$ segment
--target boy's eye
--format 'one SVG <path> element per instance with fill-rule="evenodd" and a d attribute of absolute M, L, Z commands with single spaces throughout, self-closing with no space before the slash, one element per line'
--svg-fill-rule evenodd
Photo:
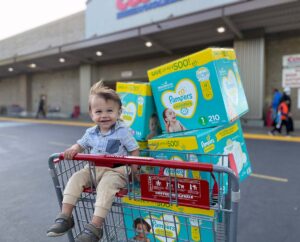
<path fill-rule="evenodd" d="M 112 111 L 114 110 L 111 109 L 107 110 L 107 112 L 114 112 Z"/>

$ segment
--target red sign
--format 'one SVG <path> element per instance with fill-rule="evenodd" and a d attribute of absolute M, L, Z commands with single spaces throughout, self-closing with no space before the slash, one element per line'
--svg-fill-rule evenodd
<path fill-rule="evenodd" d="M 141 195 L 142 199 L 154 202 L 170 203 L 170 197 L 172 202 L 176 202 L 176 197 L 177 199 L 178 205 L 200 208 L 209 209 L 209 185 L 207 181 L 203 180 L 192 179 L 184 178 L 176 178 L 175 182 L 175 177 L 163 176 L 152 175 L 146 174 L 141 174 L 140 178 L 141 190 Z"/>
<path fill-rule="evenodd" d="M 125 10 L 129 7 L 135 7 L 140 4 L 142 3 L 146 3 L 150 1 L 148 0 L 116 0 L 116 4 L 118 9 L 121 11 Z"/>

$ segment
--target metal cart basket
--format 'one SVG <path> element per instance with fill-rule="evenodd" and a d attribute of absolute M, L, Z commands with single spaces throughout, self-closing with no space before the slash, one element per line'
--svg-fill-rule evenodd
<path fill-rule="evenodd" d="M 240 194 L 238 178 L 233 170 L 225 166 L 207 163 L 167 160 L 148 157 L 136 157 L 128 156 L 124 157 L 109 155 L 78 154 L 71 160 L 64 160 L 63 154 L 53 154 L 49 159 L 49 167 L 60 207 L 63 197 L 63 191 L 69 178 L 77 171 L 89 164 L 91 174 L 95 166 L 106 166 L 111 167 L 115 164 L 124 164 L 129 171 L 129 166 L 134 164 L 140 167 L 138 176 L 131 174 L 127 177 L 127 187 L 123 189 L 117 194 L 109 215 L 105 218 L 104 235 L 101 241 L 162 241 L 171 242 L 196 241 L 207 242 L 224 241 L 237 242 L 237 226 L 238 206 Z M 75 223 L 74 228 L 68 232 L 68 240 L 72 242 L 83 229 L 85 224 L 89 222 L 93 215 L 95 198 L 95 190 L 91 181 L 91 187 L 85 188 L 73 212 Z M 229 155 L 213 155 L 210 159 L 215 158 L 232 162 L 233 156 Z M 137 222 L 145 225 L 137 228 Z M 200 155 L 200 159 L 208 155 Z"/>

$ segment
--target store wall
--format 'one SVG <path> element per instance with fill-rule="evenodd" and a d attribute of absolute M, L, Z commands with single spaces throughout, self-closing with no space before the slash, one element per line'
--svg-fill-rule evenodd
<path fill-rule="evenodd" d="M 61 109 L 60 113 L 65 114 L 71 114 L 73 109 L 74 105 L 79 105 L 79 71 L 76 67 L 76 69 L 63 70 L 63 71 L 39 74 L 32 76 L 31 84 L 32 94 L 32 103 L 33 111 L 37 110 L 39 99 L 42 94 L 47 95 L 47 103 L 48 109 L 58 107 Z"/>
<path fill-rule="evenodd" d="M 272 100 L 272 92 L 273 88 L 277 88 L 282 90 L 282 57 L 285 55 L 296 54 L 300 54 L 300 36 L 292 37 L 288 37 L 282 34 L 281 36 L 267 38 L 266 41 L 266 61 L 267 59 L 266 68 L 265 97 L 265 103 L 266 107 L 270 105 Z M 295 87 L 291 89 L 292 106 L 291 110 L 294 120 L 300 120 L 300 110 L 297 106 L 298 95 L 298 91 Z"/>
<path fill-rule="evenodd" d="M 1 79 L 0 82 L 0 106 L 5 106 L 18 105 L 24 108 L 26 104 L 25 100 L 23 95 L 20 95 L 20 92 L 24 91 L 24 88 L 22 88 L 23 81 L 24 77 L 22 76 L 16 76 L 18 77 Z"/>
<path fill-rule="evenodd" d="M 97 70 L 96 81 L 101 79 L 113 85 L 117 81 L 148 81 L 147 70 L 177 59 L 185 56 L 184 54 L 179 56 L 177 55 L 168 56 L 153 58 L 143 59 L 139 59 L 134 61 L 124 62 L 116 64 L 104 65 L 98 65 Z M 131 72 L 133 76 L 123 76 L 121 75 Z"/>

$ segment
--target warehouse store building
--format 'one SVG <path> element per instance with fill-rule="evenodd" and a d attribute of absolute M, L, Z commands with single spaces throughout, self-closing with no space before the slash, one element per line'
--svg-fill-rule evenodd
<path fill-rule="evenodd" d="M 207 1 L 192 0 L 87 0 L 86 10 L 0 41 L 0 115 L 17 114 L 27 116 L 35 115 L 41 94 L 46 96 L 49 117 L 70 117 L 75 107 L 79 107 L 83 115 L 88 113 L 87 101 L 89 88 L 95 82 L 101 79 L 109 86 L 114 88 L 117 81 L 137 81 L 148 82 L 146 70 L 209 47 L 231 47 L 236 50 L 240 71 L 250 110 L 243 118 L 244 124 L 262 126 L 271 103 L 273 88 L 282 89 L 283 85 L 291 88 L 292 112 L 296 127 L 300 127 L 300 1 L 292 0 L 216 0 Z"/>

